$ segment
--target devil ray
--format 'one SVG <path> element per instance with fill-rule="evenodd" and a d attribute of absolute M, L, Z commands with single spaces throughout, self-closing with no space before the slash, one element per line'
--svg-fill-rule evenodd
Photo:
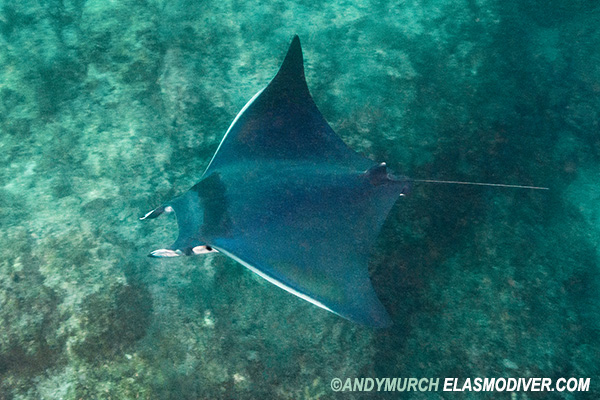
<path fill-rule="evenodd" d="M 199 254 L 218 251 L 234 259 L 270 282 L 305 300 L 357 323 L 380 327 L 388 326 L 391 321 L 384 307 L 377 297 L 370 281 L 367 266 L 370 252 L 384 220 L 397 198 L 409 188 L 407 180 L 396 178 L 387 172 L 385 163 L 377 163 L 351 150 L 331 128 L 320 113 L 309 92 L 305 78 L 300 40 L 296 35 L 276 76 L 246 104 L 231 124 L 200 181 L 182 196 L 173 199 L 145 215 L 142 219 L 155 218 L 165 212 L 175 212 L 179 229 L 178 239 L 168 248 L 156 250 L 150 254 L 157 257 Z"/>

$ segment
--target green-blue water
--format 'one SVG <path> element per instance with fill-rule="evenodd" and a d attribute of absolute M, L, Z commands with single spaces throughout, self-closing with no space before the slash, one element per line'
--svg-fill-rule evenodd
<path fill-rule="evenodd" d="M 48 0 L 4 1 L 0 1 L 0 399 L 236 399 L 397 398 L 592 399 L 600 397 L 600 287 L 599 283 L 600 239 L 600 7 L 588 0 L 517 1 L 474 0 L 298 2 Z M 136 218 L 196 183 L 235 114 L 275 73 L 291 39 L 297 32 L 303 41 L 308 84 L 319 109 L 349 146 L 409 177 L 549 186 L 550 192 L 416 184 L 410 196 L 399 200 L 386 222 L 370 263 L 372 283 L 396 324 L 388 330 L 374 330 L 353 324 L 278 289 L 222 255 L 160 260 L 146 258 L 150 251 L 171 243 L 177 231 L 174 217 L 143 224 Z M 333 377 L 590 377 L 588 393 L 334 393 L 329 386 Z"/>

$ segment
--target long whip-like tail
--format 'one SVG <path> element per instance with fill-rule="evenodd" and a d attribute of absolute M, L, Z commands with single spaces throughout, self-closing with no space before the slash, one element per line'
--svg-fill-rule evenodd
<path fill-rule="evenodd" d="M 497 187 L 512 188 L 525 189 L 542 190 L 549 190 L 549 187 L 544 187 L 521 185 L 517 185 L 497 183 L 468 182 L 462 181 L 447 181 L 443 180 L 421 179 L 410 179 L 409 182 L 433 183 L 448 184 L 468 185 L 483 186 Z"/>

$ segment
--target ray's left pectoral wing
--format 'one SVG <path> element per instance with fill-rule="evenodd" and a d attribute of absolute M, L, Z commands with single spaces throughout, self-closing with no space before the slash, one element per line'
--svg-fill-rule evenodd
<path fill-rule="evenodd" d="M 239 262 L 272 283 L 314 304 L 355 322 L 376 327 L 387 327 L 391 321 L 384 307 L 377 297 L 369 278 L 368 267 L 369 256 L 381 227 L 390 209 L 405 186 L 405 182 L 388 178 L 384 166 L 376 166 L 365 173 L 343 176 L 336 182 L 293 182 L 280 181 L 276 192 L 245 186 L 243 201 L 238 201 L 242 194 L 231 187 L 228 191 L 228 203 L 231 226 L 226 235 L 207 238 L 208 244 Z"/>

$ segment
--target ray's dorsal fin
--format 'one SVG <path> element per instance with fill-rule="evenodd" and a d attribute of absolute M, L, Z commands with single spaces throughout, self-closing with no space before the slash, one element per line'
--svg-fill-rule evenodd
<path fill-rule="evenodd" d="M 233 121 L 205 173 L 206 175 L 235 163 L 250 161 L 254 164 L 262 162 L 283 160 L 324 162 L 367 169 L 374 163 L 350 149 L 332 129 L 319 111 L 310 94 L 305 78 L 303 56 L 299 38 L 294 36 L 285 58 L 278 72 L 268 85 L 248 102 Z"/>

